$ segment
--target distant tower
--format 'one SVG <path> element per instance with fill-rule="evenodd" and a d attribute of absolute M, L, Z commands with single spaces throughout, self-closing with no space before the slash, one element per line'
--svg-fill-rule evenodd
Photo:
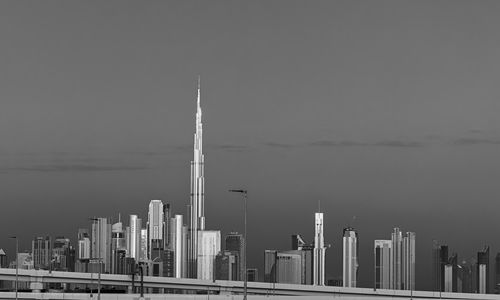
<path fill-rule="evenodd" d="M 171 226 L 170 224 L 171 234 L 170 233 L 171 239 L 170 246 L 173 251 L 174 255 L 174 277 L 179 278 L 183 278 L 183 267 L 185 259 L 184 243 L 183 226 L 183 215 L 175 215 L 171 220 Z"/>
<path fill-rule="evenodd" d="M 433 272 L 434 290 L 443 292 L 445 284 L 444 279 L 444 273 L 445 267 L 449 260 L 448 255 L 448 245 L 441 245 L 434 240 L 433 249 Z"/>
<path fill-rule="evenodd" d="M 49 263 L 50 265 L 52 257 L 51 241 L 50 237 L 36 237 L 32 242 L 32 256 L 35 269 L 50 269 Z"/>
<path fill-rule="evenodd" d="M 485 246 L 485 248 L 477 253 L 477 280 L 476 278 L 477 285 L 477 289 L 478 293 L 483 294 L 489 293 L 489 246 Z"/>
<path fill-rule="evenodd" d="M 107 218 L 95 218 L 92 223 L 92 237 L 91 244 L 92 250 L 91 254 L 93 259 L 100 259 L 102 262 L 104 271 L 110 273 L 111 271 L 111 224 L 108 224 Z"/>
<path fill-rule="evenodd" d="M 126 242 L 123 227 L 121 220 L 118 222 L 112 225 L 112 232 L 111 255 L 111 272 L 114 274 L 123 274 L 122 266 L 122 262 L 125 256 L 126 252 Z"/>
<path fill-rule="evenodd" d="M 399 290 L 402 289 L 402 233 L 399 228 L 394 228 L 393 232 L 391 236 L 392 245 L 391 252 L 391 270 L 390 275 L 391 289 Z"/>
<path fill-rule="evenodd" d="M 390 289 L 390 273 L 391 259 L 392 240 L 375 240 L 374 246 L 375 262 L 375 288 L 386 289 Z"/>
<path fill-rule="evenodd" d="M 149 205 L 148 214 L 147 231 L 148 229 L 148 258 L 152 260 L 158 257 L 161 257 L 161 251 L 164 250 L 164 230 L 165 226 L 164 221 L 164 206 L 162 200 L 151 200 Z"/>
<path fill-rule="evenodd" d="M 128 256 L 134 258 L 137 263 L 139 261 L 140 251 L 140 245 L 141 233 L 142 223 L 140 217 L 139 219 L 137 215 L 130 215 L 128 235 Z"/>
<path fill-rule="evenodd" d="M 193 278 L 197 278 L 197 272 L 198 242 L 198 231 L 205 231 L 204 199 L 204 157 L 202 149 L 202 138 L 203 134 L 202 117 L 202 112 L 200 104 L 200 80 L 198 77 L 197 96 L 196 129 L 194 136 L 194 153 L 193 160 L 191 163 L 191 173 L 190 198 L 189 227 L 188 256 L 188 277 Z"/>
<path fill-rule="evenodd" d="M 314 242 L 313 265 L 313 285 L 325 285 L 325 250 L 323 232 L 323 213 L 315 213 L 315 237 Z"/>
<path fill-rule="evenodd" d="M 343 287 L 357 287 L 358 262 L 358 234 L 353 228 L 349 227 L 343 230 Z"/>
<path fill-rule="evenodd" d="M 236 256 L 237 262 L 236 266 L 237 274 L 232 280 L 244 280 L 243 260 L 244 258 L 244 240 L 243 235 L 236 232 L 232 232 L 226 236 L 225 241 L 225 250 L 229 251 Z"/>
<path fill-rule="evenodd" d="M 208 280 L 214 280 L 214 275 L 216 255 L 221 251 L 221 238 L 220 231 L 215 231 L 199 230 L 198 233 L 198 247 L 197 270 L 197 279 Z"/>
<path fill-rule="evenodd" d="M 416 236 L 414 232 L 406 232 L 406 236 L 403 238 L 402 249 L 402 282 L 404 290 L 415 290 L 415 236 Z"/>

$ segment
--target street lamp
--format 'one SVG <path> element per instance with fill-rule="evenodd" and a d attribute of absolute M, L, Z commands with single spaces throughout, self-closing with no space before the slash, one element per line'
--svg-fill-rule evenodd
<path fill-rule="evenodd" d="M 19 268 L 18 263 L 19 265 L 18 256 L 19 248 L 18 243 L 19 245 L 17 236 L 12 236 L 9 238 L 15 239 L 16 241 L 16 273 L 15 290 L 15 299 L 17 300 L 18 298 L 18 270 Z"/>
<path fill-rule="evenodd" d="M 244 273 L 244 300 L 247 300 L 247 196 L 248 192 L 247 190 L 239 189 L 230 189 L 229 192 L 238 193 L 243 194 L 244 198 L 244 267 L 243 265 Z"/>

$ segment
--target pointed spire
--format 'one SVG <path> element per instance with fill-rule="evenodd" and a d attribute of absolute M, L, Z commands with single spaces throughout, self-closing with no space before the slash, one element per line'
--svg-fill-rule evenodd
<path fill-rule="evenodd" d="M 198 75 L 197 88 L 197 106 L 199 110 L 200 108 L 200 75 Z"/>

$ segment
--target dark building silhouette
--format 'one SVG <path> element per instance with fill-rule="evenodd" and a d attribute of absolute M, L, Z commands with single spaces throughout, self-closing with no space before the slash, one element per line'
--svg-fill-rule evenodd
<path fill-rule="evenodd" d="M 474 286 L 473 281 L 474 283 L 475 279 L 473 275 L 473 270 L 476 266 L 471 266 L 468 262 L 464 261 L 462 261 L 461 267 L 462 289 L 462 293 L 474 293 L 475 291 L 473 287 Z"/>
<path fill-rule="evenodd" d="M 445 267 L 448 263 L 449 258 L 448 257 L 448 245 L 440 245 L 434 240 L 433 253 L 433 274 L 434 290 L 443 292 L 445 285 L 445 278 L 444 273 Z"/>
<path fill-rule="evenodd" d="M 247 281 L 250 282 L 254 282 L 258 281 L 258 269 L 256 268 L 247 268 Z"/>
<path fill-rule="evenodd" d="M 237 256 L 231 251 L 222 251 L 216 256 L 215 267 L 215 278 L 218 280 L 237 280 L 239 277 L 239 272 L 240 268 L 238 267 L 239 261 Z"/>
<path fill-rule="evenodd" d="M 4 250 L 2 249 L 0 249 L 0 268 L 6 268 L 8 267 L 7 256 Z"/>
<path fill-rule="evenodd" d="M 231 252 L 236 258 L 238 262 L 236 265 L 236 272 L 237 276 L 231 280 L 237 280 L 239 281 L 244 279 L 244 272 L 243 268 L 244 264 L 244 239 L 243 235 L 236 232 L 232 232 L 226 236 L 225 241 L 225 250 Z"/>
<path fill-rule="evenodd" d="M 500 252 L 496 254 L 495 261 L 495 283 L 494 290 L 495 294 L 500 294 Z"/>

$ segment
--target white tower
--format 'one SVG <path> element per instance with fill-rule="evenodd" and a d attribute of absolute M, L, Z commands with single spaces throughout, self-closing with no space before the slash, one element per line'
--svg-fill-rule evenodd
<path fill-rule="evenodd" d="M 353 228 L 349 227 L 344 229 L 343 238 L 343 287 L 357 287 L 358 256 L 358 249 L 357 232 Z"/>
<path fill-rule="evenodd" d="M 315 232 L 314 247 L 313 260 L 314 258 L 313 265 L 313 285 L 325 285 L 325 252 L 323 232 L 323 213 L 315 213 Z"/>
<path fill-rule="evenodd" d="M 183 215 L 175 215 L 171 220 L 171 224 L 170 228 L 171 232 L 171 248 L 174 253 L 174 278 L 183 278 L 184 255 L 183 232 Z"/>
<path fill-rule="evenodd" d="M 148 221 L 147 225 L 148 233 L 148 258 L 153 259 L 159 255 L 159 253 L 153 253 L 153 249 L 159 249 L 163 248 L 163 244 L 164 234 L 163 230 L 165 226 L 164 221 L 164 215 L 163 202 L 160 200 L 151 200 L 149 205 L 148 214 Z"/>
<path fill-rule="evenodd" d="M 204 157 L 202 149 L 202 136 L 203 132 L 202 119 L 202 113 L 200 103 L 200 80 L 198 77 L 197 94 L 196 130 L 194 137 L 194 156 L 191 165 L 190 205 L 189 206 L 189 221 L 188 262 L 188 278 L 197 278 L 198 239 L 198 231 L 205 230 L 204 201 Z"/>

